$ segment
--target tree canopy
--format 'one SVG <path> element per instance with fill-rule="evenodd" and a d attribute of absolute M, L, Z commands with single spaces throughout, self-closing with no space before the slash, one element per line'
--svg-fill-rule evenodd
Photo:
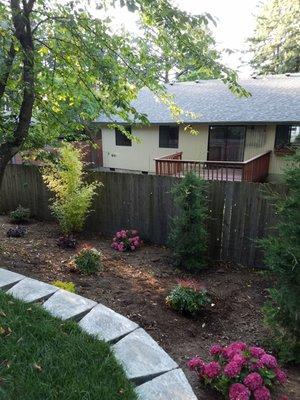
<path fill-rule="evenodd" d="M 275 74 L 300 72 L 300 2 L 296 0 L 268 0 L 262 5 L 259 16 L 257 18 L 256 25 L 253 37 L 249 39 L 250 45 L 250 51 L 254 54 L 250 63 L 256 72 L 260 74 Z"/>
<path fill-rule="evenodd" d="M 46 0 L 0 0 L 0 184 L 6 164 L 21 148 L 37 146 L 52 142 L 55 138 L 82 130 L 101 113 L 106 113 L 114 123 L 114 116 L 118 116 L 126 121 L 147 124 L 147 116 L 139 114 L 132 106 L 132 101 L 142 87 L 149 87 L 177 116 L 179 121 L 182 112 L 168 95 L 160 79 L 161 73 L 160 61 L 162 54 L 167 52 L 168 57 L 180 59 L 180 66 L 193 65 L 195 69 L 204 68 L 223 80 L 234 93 L 241 96 L 248 93 L 238 85 L 236 73 L 222 64 L 207 29 L 212 18 L 207 14 L 199 15 L 191 15 L 175 7 L 167 0 L 97 0 L 96 5 L 102 12 L 103 17 L 96 17 L 88 0 L 63 2 Z M 116 29 L 109 17 L 109 7 L 121 7 L 125 7 L 139 16 L 139 30 L 134 36 L 123 29 Z"/>

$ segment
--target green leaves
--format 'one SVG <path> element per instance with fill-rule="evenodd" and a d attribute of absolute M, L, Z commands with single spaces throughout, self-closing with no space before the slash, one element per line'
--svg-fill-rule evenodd
<path fill-rule="evenodd" d="M 83 125 L 95 120 L 102 112 L 110 117 L 113 124 L 119 116 L 123 121 L 147 124 L 147 116 L 141 114 L 133 108 L 132 103 L 141 88 L 147 87 L 167 106 L 180 122 L 180 115 L 190 110 L 181 110 L 167 94 L 162 81 L 162 70 L 173 68 L 176 71 L 198 71 L 208 77 L 220 77 L 233 93 L 240 95 L 248 94 L 237 84 L 237 76 L 233 71 L 222 65 L 209 29 L 212 18 L 209 14 L 191 15 L 181 10 L 168 1 L 154 0 L 125 0 L 117 1 L 100 0 L 96 2 L 99 7 L 109 9 L 109 5 L 126 7 L 131 11 L 137 13 L 140 22 L 139 29 L 134 35 L 117 29 L 108 17 L 96 18 L 90 10 L 90 2 L 68 2 L 63 4 L 40 0 L 35 2 L 30 21 L 34 44 L 34 52 L 35 100 L 31 125 L 21 148 L 41 147 L 54 141 L 62 136 L 67 136 L 81 130 Z M 4 96 L 0 101 L 0 144 L 9 144 L 13 140 L 24 89 L 22 66 L 24 52 L 15 37 L 12 21 L 12 13 L 9 2 L 0 2 L 0 66 L 7 60 L 12 42 L 16 52 L 5 88 Z M 0 68 L 0 81 L 4 70 Z"/>
<path fill-rule="evenodd" d="M 298 1 L 290 0 L 269 0 L 262 5 L 260 13 L 257 18 L 257 22 L 253 37 L 249 39 L 250 46 L 250 50 L 253 54 L 251 64 L 256 71 L 260 74 L 277 74 L 289 72 L 298 72 L 300 69 L 300 61 L 299 57 L 300 49 L 300 5 Z"/>

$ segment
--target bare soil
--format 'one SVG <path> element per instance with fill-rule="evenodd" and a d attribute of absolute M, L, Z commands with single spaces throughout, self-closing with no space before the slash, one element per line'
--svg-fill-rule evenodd
<path fill-rule="evenodd" d="M 210 345 L 216 343 L 228 344 L 232 341 L 241 340 L 251 344 L 264 345 L 268 333 L 262 322 L 261 307 L 267 295 L 268 279 L 258 270 L 225 263 L 217 263 L 193 277 L 206 287 L 213 301 L 214 306 L 207 307 L 200 315 L 193 319 L 177 314 L 166 306 L 165 297 L 178 280 L 192 277 L 173 266 L 169 250 L 165 248 L 146 244 L 135 253 L 119 253 L 111 249 L 109 238 L 84 234 L 79 237 L 79 244 L 87 243 L 102 251 L 104 267 L 103 271 L 91 276 L 86 276 L 71 272 L 68 264 L 75 251 L 57 248 L 58 229 L 56 224 L 35 221 L 27 225 L 28 232 L 24 238 L 6 238 L 6 231 L 12 226 L 6 216 L 0 216 L 0 266 L 48 282 L 55 280 L 72 281 L 76 286 L 77 293 L 101 303 L 130 318 L 146 329 L 177 362 L 184 370 L 199 399 L 214 400 L 220 399 L 217 394 L 202 386 L 194 375 L 186 367 L 186 360 L 197 354 L 207 359 Z M 287 369 L 289 379 L 285 392 L 291 400 L 300 399 L 300 389 L 299 368 L 290 365 Z"/>

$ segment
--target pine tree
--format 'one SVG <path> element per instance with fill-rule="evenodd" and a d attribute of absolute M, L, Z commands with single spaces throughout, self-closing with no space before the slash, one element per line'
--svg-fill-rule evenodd
<path fill-rule="evenodd" d="M 275 200 L 276 209 L 279 216 L 278 234 L 270 237 L 262 241 L 263 247 L 265 251 L 265 262 L 274 275 L 275 281 L 275 287 L 269 290 L 270 298 L 265 305 L 264 310 L 267 322 L 271 327 L 274 334 L 274 344 L 282 360 L 287 361 L 300 361 L 300 149 L 287 165 L 285 173 L 285 180 L 287 187 L 287 192 L 284 196 L 276 195 Z"/>
<path fill-rule="evenodd" d="M 198 270 L 204 267 L 206 263 L 207 239 L 206 218 L 207 220 L 207 185 L 205 181 L 198 177 L 193 173 L 188 173 L 172 190 L 175 203 L 179 210 L 179 216 L 175 217 L 172 222 L 169 240 L 169 244 L 172 249 L 176 264 L 192 271 Z"/>

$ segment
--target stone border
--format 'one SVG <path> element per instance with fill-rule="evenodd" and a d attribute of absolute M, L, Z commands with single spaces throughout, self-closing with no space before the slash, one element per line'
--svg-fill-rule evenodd
<path fill-rule="evenodd" d="M 25 302 L 39 302 L 50 314 L 63 320 L 71 319 L 77 321 L 82 330 L 94 336 L 98 339 L 111 343 L 116 358 L 123 367 L 127 377 L 136 385 L 136 392 L 140 400 L 197 400 L 197 399 L 182 370 L 178 368 L 177 364 L 158 344 L 148 333 L 134 322 L 106 307 L 91 300 L 40 281 L 0 268 L 0 289 Z"/>

